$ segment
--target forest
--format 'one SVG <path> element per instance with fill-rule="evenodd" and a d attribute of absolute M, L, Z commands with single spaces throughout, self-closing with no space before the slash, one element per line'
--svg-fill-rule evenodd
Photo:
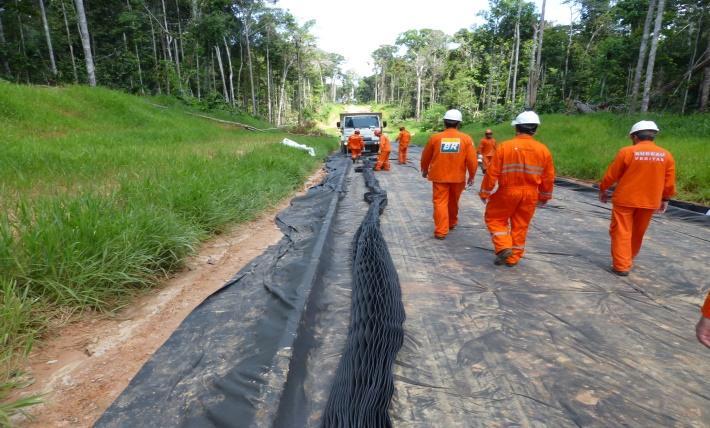
<path fill-rule="evenodd" d="M 456 106 L 471 116 L 499 121 L 525 106 L 543 112 L 562 112 L 578 108 L 628 112 L 653 110 L 685 113 L 707 110 L 710 96 L 710 22 L 706 0 L 571 0 L 563 5 L 569 9 L 571 25 L 557 25 L 545 21 L 546 1 L 538 8 L 534 3 L 521 0 L 490 0 L 488 9 L 479 15 L 481 24 L 458 30 L 453 36 L 432 29 L 410 29 L 372 53 L 374 72 L 369 76 L 358 76 L 343 67 L 346 55 L 319 50 L 311 21 L 301 24 L 275 1 L 251 0 L 5 0 L 0 3 L 0 78 L 19 83 L 57 85 L 77 83 L 104 86 L 137 94 L 171 94 L 198 105 L 223 105 L 264 118 L 277 125 L 299 122 L 314 116 L 322 105 L 332 102 L 384 103 L 397 105 L 399 116 L 421 119 L 424 112 Z"/>
<path fill-rule="evenodd" d="M 491 0 L 487 11 L 480 14 L 485 24 L 458 31 L 451 37 L 438 30 L 413 29 L 400 34 L 393 44 L 383 45 L 371 54 L 376 73 L 363 79 L 357 93 L 360 100 L 396 104 L 402 108 L 401 114 L 421 118 L 423 112 L 437 106 L 458 106 L 473 116 L 483 115 L 495 121 L 510 117 L 513 111 L 528 107 L 547 113 L 575 110 L 608 110 L 622 112 L 670 111 L 682 113 L 707 110 L 710 91 L 710 25 L 707 2 L 702 0 L 570 0 L 563 5 L 569 8 L 571 25 L 552 25 L 545 21 L 546 0 L 538 11 L 534 3 L 517 0 Z"/>

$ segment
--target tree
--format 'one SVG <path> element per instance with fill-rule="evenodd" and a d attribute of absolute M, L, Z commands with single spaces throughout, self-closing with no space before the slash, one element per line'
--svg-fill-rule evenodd
<path fill-rule="evenodd" d="M 650 94 L 656 55 L 662 25 L 665 0 L 658 0 L 654 30 L 646 71 L 646 77 L 644 85 L 644 89 L 641 107 L 641 112 L 646 112 L 648 109 L 650 98 Z"/>
<path fill-rule="evenodd" d="M 83 0 L 74 0 L 76 9 L 78 25 L 79 27 L 81 40 L 85 58 L 86 68 L 89 84 L 90 86 L 95 87 L 97 83 L 95 73 L 95 68 L 94 64 L 90 38 Z"/>

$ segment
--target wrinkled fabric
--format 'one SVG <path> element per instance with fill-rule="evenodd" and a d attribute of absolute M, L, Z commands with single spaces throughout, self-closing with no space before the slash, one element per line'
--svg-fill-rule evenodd
<path fill-rule="evenodd" d="M 364 141 L 361 135 L 353 134 L 348 138 L 348 148 L 350 151 L 352 159 L 356 159 L 360 157 L 361 154 L 364 147 Z"/>
<path fill-rule="evenodd" d="M 404 130 L 399 132 L 399 134 L 397 139 L 399 143 L 398 150 L 398 160 L 400 164 L 406 164 L 407 158 L 407 152 L 409 144 L 411 140 L 411 135 L 408 131 Z"/>
<path fill-rule="evenodd" d="M 382 134 L 380 138 L 379 151 L 377 161 L 374 170 L 378 171 L 383 169 L 389 172 L 390 168 L 390 164 L 389 157 L 391 150 L 391 144 L 388 137 L 386 135 Z"/>
<path fill-rule="evenodd" d="M 614 270 L 625 272 L 631 270 L 633 264 L 633 260 L 638 254 L 641 248 L 645 233 L 650 223 L 655 210 L 654 209 L 634 208 L 614 204 L 612 211 L 611 221 L 609 233 L 611 238 L 611 251 Z"/>
<path fill-rule="evenodd" d="M 709 292 L 705 300 L 704 304 L 702 308 L 702 313 L 704 317 L 709 318 L 710 318 L 710 292 Z"/>
<path fill-rule="evenodd" d="M 484 138 L 480 140 L 478 148 L 478 153 L 482 156 L 483 162 L 483 167 L 486 171 L 488 169 L 491 163 L 495 153 L 496 147 L 496 140 L 493 138 Z"/>
<path fill-rule="evenodd" d="M 535 212 L 538 197 L 536 192 L 530 189 L 520 188 L 516 188 L 508 190 L 499 191 L 492 195 L 488 203 L 484 217 L 488 229 L 496 252 L 497 253 L 505 249 L 512 249 L 513 253 L 506 261 L 507 263 L 516 264 L 524 255 L 527 234 L 530 222 Z"/>

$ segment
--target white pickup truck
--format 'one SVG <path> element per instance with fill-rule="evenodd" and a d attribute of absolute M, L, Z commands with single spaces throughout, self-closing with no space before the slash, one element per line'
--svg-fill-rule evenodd
<path fill-rule="evenodd" d="M 337 126 L 340 130 L 341 135 L 340 140 L 341 151 L 346 154 L 348 153 L 347 144 L 348 138 L 353 134 L 356 129 L 359 129 L 364 141 L 364 148 L 363 153 L 377 153 L 379 150 L 379 138 L 374 135 L 374 130 L 378 128 L 383 130 L 387 126 L 387 122 L 382 120 L 382 113 L 377 113 L 368 112 L 366 113 L 340 113 L 340 121 L 337 122 Z"/>

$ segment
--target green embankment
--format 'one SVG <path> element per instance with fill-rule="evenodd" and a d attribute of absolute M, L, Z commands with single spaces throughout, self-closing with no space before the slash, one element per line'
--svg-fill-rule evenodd
<path fill-rule="evenodd" d="M 139 290 L 154 285 L 167 272 L 176 269 L 201 240 L 224 229 L 229 224 L 246 221 L 294 192 L 336 146 L 335 138 L 297 136 L 291 138 L 316 148 L 317 156 L 277 144 L 287 135 L 279 132 L 253 132 L 184 114 L 187 107 L 159 108 L 152 104 L 169 104 L 169 99 L 142 98 L 104 89 L 80 87 L 50 88 L 19 86 L 0 82 L 0 265 L 0 403 L 13 377 L 13 369 L 55 316 L 85 309 L 110 310 L 118 307 Z M 230 116 L 222 111 L 219 117 L 262 127 L 270 126 L 253 118 Z M 0 406 L 0 422 L 9 410 Z"/>
<path fill-rule="evenodd" d="M 619 148 L 631 144 L 627 134 L 632 124 L 639 120 L 648 118 L 656 121 L 661 129 L 657 142 L 672 153 L 676 161 L 678 190 L 677 199 L 710 205 L 710 114 L 698 114 L 685 116 L 668 114 L 628 115 L 605 113 L 585 115 L 572 115 L 554 114 L 541 116 L 542 124 L 536 137 L 547 145 L 552 152 L 558 175 L 573 177 L 588 180 L 600 180 Z M 514 131 L 509 122 L 491 126 L 499 143 L 514 136 Z M 483 137 L 483 132 L 487 126 L 483 124 L 468 124 L 463 127 L 463 131 L 473 136 L 476 143 Z M 419 132 L 413 138 L 414 144 L 425 145 L 429 133 Z"/>

